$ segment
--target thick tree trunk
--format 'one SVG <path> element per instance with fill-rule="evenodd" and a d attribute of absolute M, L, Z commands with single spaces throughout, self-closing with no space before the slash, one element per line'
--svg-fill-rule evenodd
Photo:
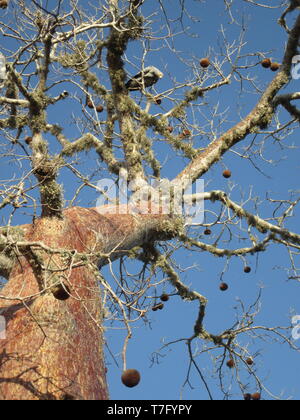
<path fill-rule="evenodd" d="M 50 289 L 51 284 L 51 276 L 47 270 L 40 270 L 38 263 L 33 261 L 29 247 L 25 255 L 19 258 L 11 273 L 8 284 L 1 290 L 0 306 L 7 323 L 6 340 L 0 340 L 0 399 L 82 399 L 87 400 L 108 399 L 103 348 L 101 297 L 96 275 L 90 266 L 81 266 L 63 271 L 63 261 L 61 256 L 40 251 L 34 255 L 41 257 L 43 266 L 57 271 L 52 279 L 67 275 L 71 296 L 66 300 L 56 299 Z M 100 215 L 93 209 L 73 208 L 65 211 L 63 220 L 45 218 L 39 219 L 32 225 L 22 226 L 25 234 L 24 242 L 40 242 L 54 249 L 62 249 L 75 250 L 80 253 L 103 252 L 108 253 L 113 249 L 112 259 L 118 258 L 125 250 L 155 239 L 160 239 L 158 232 L 163 230 L 162 220 L 166 223 L 166 217 L 158 216 Z M 46 283 L 48 290 L 41 293 Z M 161 238 L 166 237 L 165 233 L 160 233 Z M 43 277 L 43 273 L 48 273 L 48 278 Z M 104 261 L 98 258 L 95 262 Z"/>

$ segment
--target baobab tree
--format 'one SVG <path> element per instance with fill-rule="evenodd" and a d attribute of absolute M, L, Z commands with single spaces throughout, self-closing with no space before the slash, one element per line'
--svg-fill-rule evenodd
<path fill-rule="evenodd" d="M 184 341 L 187 345 L 191 369 L 195 369 L 209 397 L 213 395 L 195 357 L 193 346 L 197 343 L 198 352 L 212 352 L 222 388 L 223 371 L 244 369 L 257 387 L 250 394 L 239 373 L 235 380 L 245 399 L 259 399 L 263 386 L 246 345 L 241 344 L 242 337 L 260 334 L 273 335 L 293 347 L 290 324 L 286 327 L 255 325 L 255 318 L 260 302 L 259 298 L 249 309 L 245 307 L 233 324 L 215 333 L 206 328 L 208 299 L 200 288 L 192 288 L 187 277 L 190 270 L 182 270 L 173 257 L 179 249 L 188 254 L 194 252 L 214 256 L 228 265 L 235 259 L 241 259 L 245 273 L 249 273 L 248 256 L 264 255 L 272 243 L 288 250 L 295 279 L 298 275 L 296 258 L 300 243 L 300 235 L 285 225 L 298 207 L 299 198 L 284 197 L 279 201 L 269 201 L 263 215 L 259 213 L 255 197 L 237 201 L 223 188 L 188 191 L 202 177 L 207 174 L 232 151 L 251 162 L 252 156 L 264 159 L 262 148 L 268 147 L 267 138 L 277 137 L 279 144 L 298 126 L 299 111 L 292 101 L 299 99 L 299 92 L 281 92 L 290 83 L 293 57 L 297 55 L 300 35 L 300 16 L 296 16 L 296 5 L 277 10 L 286 38 L 279 63 L 260 51 L 245 53 L 243 35 L 233 45 L 224 37 L 222 54 L 212 50 L 198 52 L 183 60 L 175 45 L 177 36 L 190 36 L 187 21 L 198 22 L 191 14 L 189 1 L 180 1 L 175 10 L 170 11 L 166 2 L 138 0 L 112 0 L 100 1 L 60 0 L 54 3 L 46 0 L 1 0 L 0 7 L 2 67 L 3 75 L 1 97 L 1 185 L 0 274 L 3 278 L 0 296 L 1 315 L 6 324 L 5 335 L 0 341 L 0 399 L 109 399 L 103 353 L 105 319 L 123 323 L 126 333 L 122 354 L 122 370 L 126 371 L 127 346 L 132 334 L 132 324 L 146 321 L 153 311 L 161 309 L 172 295 L 199 304 L 194 323 L 186 328 L 191 332 Z M 214 102 L 212 107 L 208 99 L 237 81 L 253 87 L 258 99 L 250 112 L 230 122 Z M 135 92 L 127 83 L 136 74 L 142 74 L 151 66 L 158 69 L 159 75 L 152 84 L 142 80 Z M 272 76 L 262 92 L 249 72 L 260 66 Z M 187 68 L 187 73 L 173 74 L 163 54 L 171 55 Z M 178 164 L 173 166 L 173 174 L 162 174 L 168 153 Z M 223 7 L 233 23 L 237 24 L 232 2 L 224 1 Z M 136 261 L 137 275 L 128 274 L 127 261 Z M 199 17 L 208 3 L 194 2 Z M 223 179 L 231 179 L 231 170 L 224 165 Z M 110 267 L 111 279 L 106 278 L 103 274 L 104 267 Z M 296 20 L 290 28 L 285 21 L 291 15 Z M 282 122 L 277 115 L 280 108 L 286 111 Z M 220 290 L 225 292 L 229 285 L 222 279 Z M 249 0 L 235 2 L 263 7 Z M 127 201 L 122 200 L 126 189 Z"/>

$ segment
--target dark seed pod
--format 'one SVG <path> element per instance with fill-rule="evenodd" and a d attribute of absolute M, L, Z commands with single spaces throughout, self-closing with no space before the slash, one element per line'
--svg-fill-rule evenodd
<path fill-rule="evenodd" d="M 190 137 L 191 135 L 191 131 L 187 129 L 184 129 L 182 133 L 183 136 L 186 137 Z"/>
<path fill-rule="evenodd" d="M 67 300 L 70 296 L 70 290 L 68 286 L 64 284 L 57 284 L 59 285 L 55 285 L 51 290 L 54 297 L 59 300 L 63 301 Z"/>
<path fill-rule="evenodd" d="M 230 178 L 231 176 L 231 171 L 227 169 L 228 170 L 224 170 L 223 173 L 223 177 L 226 178 Z"/>
<path fill-rule="evenodd" d="M 262 60 L 261 63 L 262 67 L 266 68 L 270 68 L 271 64 L 271 60 L 268 58 L 266 58 Z"/>
<path fill-rule="evenodd" d="M 219 287 L 221 291 L 225 291 L 228 290 L 229 287 L 227 283 L 221 283 Z"/>
<path fill-rule="evenodd" d="M 212 232 L 211 229 L 207 228 L 204 230 L 204 235 L 208 235 L 206 236 L 211 235 Z"/>
<path fill-rule="evenodd" d="M 276 62 L 272 62 L 274 63 L 271 63 L 270 69 L 275 72 L 276 71 L 280 68 L 280 64 Z"/>
<path fill-rule="evenodd" d="M 233 368 L 235 367 L 235 363 L 233 359 L 229 359 L 231 360 L 228 360 L 226 364 L 228 368 L 232 369 Z"/>
<path fill-rule="evenodd" d="M 165 302 L 169 300 L 169 298 L 168 294 L 164 293 L 160 296 L 161 301 Z"/>
<path fill-rule="evenodd" d="M 104 108 L 102 105 L 97 105 L 96 107 L 96 111 L 99 113 L 103 112 Z"/>
<path fill-rule="evenodd" d="M 90 99 L 88 102 L 87 100 L 87 107 L 91 109 L 95 108 L 94 107 L 93 103 Z"/>
<path fill-rule="evenodd" d="M 0 3 L 0 8 L 5 9 L 8 7 L 8 0 L 1 0 Z"/>
<path fill-rule="evenodd" d="M 261 400 L 261 394 L 258 392 L 251 395 L 252 400 Z"/>
<path fill-rule="evenodd" d="M 137 385 L 140 381 L 141 377 L 140 378 L 140 373 L 135 369 L 126 369 L 128 370 L 124 371 L 121 377 L 122 382 L 125 386 L 129 387 L 133 387 Z"/>
<path fill-rule="evenodd" d="M 202 68 L 206 68 L 209 67 L 210 63 L 210 62 L 209 58 L 205 57 L 206 58 L 203 58 L 200 60 L 200 64 Z"/>

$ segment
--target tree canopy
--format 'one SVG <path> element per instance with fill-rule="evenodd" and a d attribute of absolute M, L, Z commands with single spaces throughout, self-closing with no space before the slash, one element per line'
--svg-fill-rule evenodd
<path fill-rule="evenodd" d="M 5 384 L 0 390 L 2 400 L 14 395 L 13 382 L 24 388 L 23 377 L 32 384 L 20 398 L 50 399 L 104 399 L 108 397 L 105 375 L 108 368 L 117 369 L 120 386 L 133 387 L 143 380 L 143 367 L 129 365 L 128 360 L 139 360 L 138 353 L 148 353 L 153 366 L 159 366 L 172 349 L 176 359 L 185 361 L 176 375 L 177 365 L 162 386 L 166 387 L 174 379 L 183 385 L 183 396 L 194 398 L 193 389 L 197 389 L 201 399 L 277 399 L 291 397 L 284 393 L 287 386 L 272 385 L 272 374 L 266 380 L 267 370 L 278 366 L 276 357 L 265 365 L 270 344 L 274 353 L 298 354 L 296 297 L 299 284 L 299 257 L 300 235 L 297 219 L 299 203 L 297 134 L 300 112 L 297 107 L 300 24 L 297 1 L 258 2 L 254 0 L 190 1 L 105 0 L 101 1 L 59 0 L 55 3 L 45 0 L 0 0 L 0 77 L 1 81 L 0 104 L 0 209 L 1 213 L 0 244 L 1 306 L 8 329 L 8 338 L 1 341 L 0 376 Z M 35 369 L 27 359 L 30 352 L 28 345 L 32 339 L 39 343 L 34 356 L 40 367 L 28 378 L 21 368 Z M 24 326 L 26 358 L 15 332 L 19 326 Z M 55 366 L 44 359 L 45 350 L 55 355 Z M 106 368 L 102 359 L 103 335 L 106 347 Z M 70 383 L 64 382 L 62 360 L 66 360 L 66 374 Z M 69 363 L 77 347 L 75 371 Z M 156 333 L 156 341 L 146 339 L 152 328 Z M 97 349 L 89 350 L 98 335 Z M 71 346 L 59 353 L 65 341 Z M 45 385 L 46 372 L 52 385 Z M 22 354 L 21 363 L 12 354 Z M 98 379 L 90 384 L 89 375 Z M 51 323 L 50 314 L 58 317 Z M 58 334 L 65 327 L 65 335 Z"/>

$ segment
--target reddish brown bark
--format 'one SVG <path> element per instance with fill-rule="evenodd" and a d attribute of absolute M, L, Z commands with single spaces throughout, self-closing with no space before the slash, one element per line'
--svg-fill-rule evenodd
<path fill-rule="evenodd" d="M 109 398 L 105 376 L 105 363 L 103 357 L 103 339 L 101 327 L 101 298 L 96 278 L 91 269 L 84 267 L 73 268 L 69 277 L 71 297 L 64 301 L 57 300 L 50 291 L 38 294 L 41 289 L 41 280 L 29 257 L 31 253 L 27 253 L 18 260 L 12 272 L 8 283 L 1 291 L 1 296 L 22 298 L 35 294 L 39 295 L 26 300 L 26 308 L 21 301 L 0 299 L 0 306 L 7 322 L 6 340 L 0 340 L 0 399 L 78 399 L 91 400 Z M 26 241 L 37 241 L 56 249 L 69 249 L 89 253 L 93 250 L 102 250 L 107 252 L 119 245 L 117 253 L 111 257 L 116 258 L 125 250 L 135 245 L 149 240 L 156 235 L 158 222 L 161 216 L 100 215 L 93 209 L 73 208 L 64 212 L 64 220 L 43 218 L 38 220 L 32 225 L 23 226 Z M 62 262 L 57 255 L 50 257 L 44 252 L 44 265 L 50 264 L 62 268 Z"/>

